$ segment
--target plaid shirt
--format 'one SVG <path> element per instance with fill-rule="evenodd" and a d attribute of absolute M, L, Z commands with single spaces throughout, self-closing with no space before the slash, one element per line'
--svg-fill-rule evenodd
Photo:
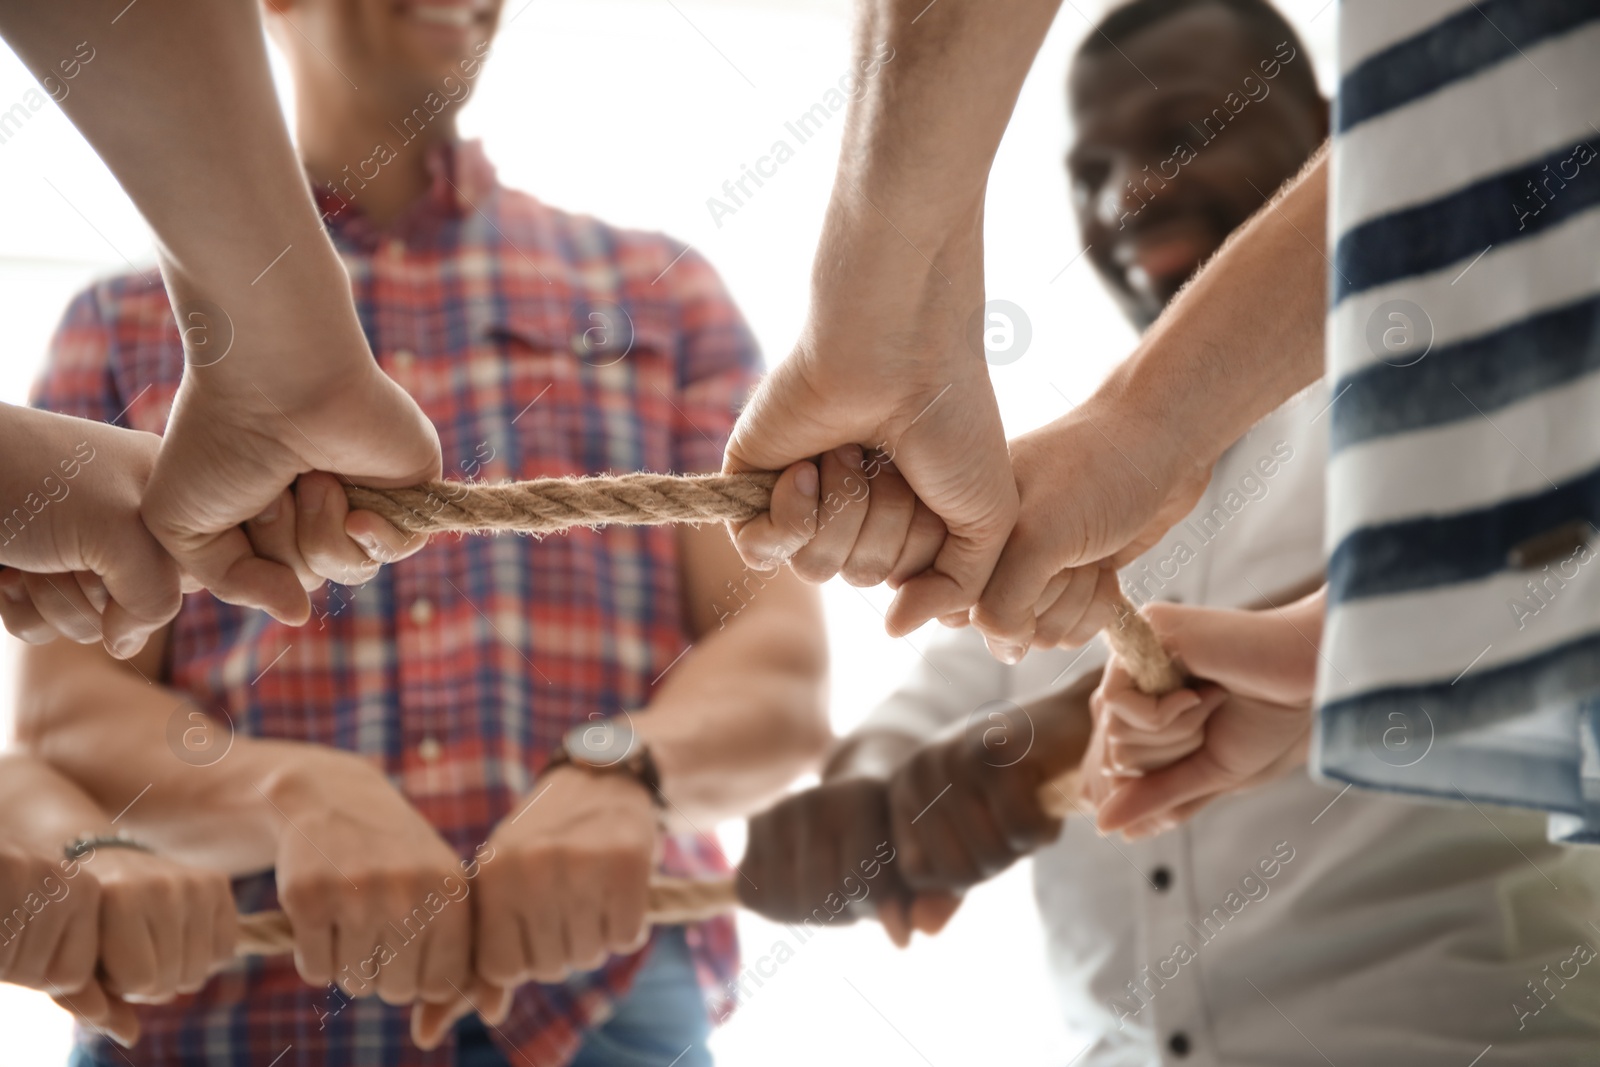
<path fill-rule="evenodd" d="M 315 595 L 313 622 L 296 629 L 203 595 L 188 597 L 172 631 L 169 683 L 244 735 L 312 742 L 360 753 L 379 767 L 464 859 L 525 794 L 546 759 L 572 725 L 647 704 L 653 685 L 688 646 L 675 535 L 668 527 L 613 528 L 547 537 L 443 537 L 359 589 L 330 586 Z M 351 274 L 356 306 L 378 364 L 415 397 L 439 429 L 447 477 L 499 480 L 604 472 L 713 470 L 760 365 L 752 335 L 707 262 L 675 241 L 567 215 L 500 185 L 477 143 L 460 143 L 431 153 L 432 188 L 401 220 L 381 234 L 360 216 L 360 201 L 318 191 L 324 215 Z M 144 1040 L 126 1056 L 85 1033 L 79 1037 L 100 1064 L 199 1063 L 249 1067 L 336 1063 L 416 1067 L 452 1063 L 452 1048 L 423 1053 L 408 1040 L 408 1010 L 303 985 L 287 957 L 250 960 L 218 976 L 198 995 L 140 1010 Z M 54 411 L 160 432 L 184 367 L 177 329 L 161 285 L 129 275 L 99 283 L 74 300 L 59 329 L 35 402 Z M 558 985 L 524 985 L 498 1038 L 520 1064 L 561 1065 L 629 987 L 643 952 Z M 709 1005 L 717 1015 L 737 964 L 732 922 L 724 918 L 688 930 Z M 728 869 L 713 840 L 680 835 L 667 841 L 662 869 L 675 874 L 713 874 Z M 276 906 L 271 875 L 234 884 L 242 911 Z"/>

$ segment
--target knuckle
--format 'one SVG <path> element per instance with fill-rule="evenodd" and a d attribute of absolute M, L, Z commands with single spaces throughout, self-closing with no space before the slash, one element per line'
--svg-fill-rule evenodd
<path fill-rule="evenodd" d="M 839 571 L 839 560 L 832 554 L 809 548 L 791 557 L 790 564 L 796 575 L 805 581 L 814 584 L 819 584 L 832 578 Z"/>

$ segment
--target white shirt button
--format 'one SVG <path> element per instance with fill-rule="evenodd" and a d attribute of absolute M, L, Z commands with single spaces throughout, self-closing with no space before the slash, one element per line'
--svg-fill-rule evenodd
<path fill-rule="evenodd" d="M 393 353 L 392 360 L 394 367 L 399 370 L 409 370 L 415 361 L 415 355 L 410 349 L 400 349 Z"/>
<path fill-rule="evenodd" d="M 419 598 L 410 605 L 409 614 L 412 622 L 418 626 L 425 626 L 432 620 L 434 613 L 434 607 L 430 599 L 424 598 Z"/>
<path fill-rule="evenodd" d="M 425 762 L 432 763 L 437 761 L 442 753 L 442 744 L 435 738 L 430 736 L 425 738 L 418 744 L 418 755 Z"/>
<path fill-rule="evenodd" d="M 405 241 L 399 238 L 391 238 L 386 245 L 386 251 L 389 257 L 393 259 L 401 259 L 405 256 L 407 249 Z"/>

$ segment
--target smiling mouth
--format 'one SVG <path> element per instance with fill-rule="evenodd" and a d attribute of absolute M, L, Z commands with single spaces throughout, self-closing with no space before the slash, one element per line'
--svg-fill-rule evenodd
<path fill-rule="evenodd" d="M 1197 219 L 1173 219 L 1156 225 L 1120 242 L 1114 247 L 1111 257 L 1131 289 L 1155 295 L 1170 295 L 1169 291 L 1187 279 L 1214 250 L 1218 242 Z"/>

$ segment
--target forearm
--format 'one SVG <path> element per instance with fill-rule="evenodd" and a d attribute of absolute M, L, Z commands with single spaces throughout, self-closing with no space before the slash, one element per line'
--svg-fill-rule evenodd
<path fill-rule="evenodd" d="M 27 569 L 60 556 L 52 537 L 41 543 L 32 518 L 69 497 L 85 464 L 93 462 L 97 451 L 89 437 L 103 435 L 105 427 L 63 415 L 0 403 L 0 438 L 3 442 L 6 461 L 0 469 L 0 555 L 0 563 Z"/>
<path fill-rule="evenodd" d="M 825 714 L 825 647 L 817 618 L 815 634 L 797 634 L 797 624 L 772 611 L 756 615 L 754 607 L 725 630 L 707 636 L 670 671 L 647 708 L 630 716 L 640 738 L 648 744 L 661 772 L 669 819 L 679 828 L 702 827 L 758 809 L 775 797 L 797 776 L 815 768 L 830 739 Z"/>
<path fill-rule="evenodd" d="M 277 273 L 302 279 L 301 297 L 346 291 L 342 268 L 322 229 L 272 86 L 259 10 L 250 0 L 170 0 L 159 5 L 130 5 L 110 27 L 104 6 L 76 0 L 45 4 L 8 0 L 0 4 L 0 32 L 103 159 L 155 232 L 171 283 L 199 288 L 237 320 L 240 305 L 261 296 L 263 287 L 252 283 L 283 253 L 289 252 Z"/>
<path fill-rule="evenodd" d="M 995 0 L 984 5 L 933 3 L 922 0 L 861 0 L 854 50 L 861 88 L 848 109 L 837 174 L 814 265 L 813 289 L 830 303 L 855 299 L 880 303 L 894 298 L 938 299 L 960 270 L 976 271 L 981 285 L 982 217 L 989 170 L 1029 68 L 1059 5 L 1059 0 Z M 882 296 L 862 293 L 876 278 L 886 282 Z"/>
<path fill-rule="evenodd" d="M 1210 467 L 1219 455 L 1260 419 L 1323 374 L 1330 248 L 1326 239 L 1327 163 L 1325 148 L 1295 182 L 1239 230 L 1168 307 L 1128 360 L 1115 370 L 1088 403 L 1146 426 L 1148 443 L 1173 457 Z"/>
<path fill-rule="evenodd" d="M 885 779 L 921 745 L 932 738 L 921 738 L 903 731 L 878 727 L 862 728 L 840 740 L 828 758 L 822 772 L 823 781 L 832 781 L 855 777 Z"/>
<path fill-rule="evenodd" d="M 8 814 L 0 828 L 0 838 L 38 853 L 60 859 L 65 844 L 85 834 L 111 834 L 115 829 L 111 819 L 86 792 L 42 760 L 25 752 L 14 751 L 0 754 L 0 810 Z"/>
<path fill-rule="evenodd" d="M 1034 743 L 1047 743 L 1055 749 L 1052 762 L 1078 763 L 1086 750 L 1093 730 L 1089 699 L 1099 681 L 1101 672 L 1096 669 L 1063 690 L 1038 697 L 1021 705 L 1022 714 L 1016 722 L 970 717 L 923 738 L 903 730 L 881 727 L 862 728 L 840 741 L 829 757 L 822 774 L 825 782 L 854 776 L 887 778 L 920 747 L 964 731 L 976 731 L 979 743 L 994 752 L 993 766 L 1011 765 L 1013 754 L 1000 751 L 1004 745 L 1016 744 L 1017 762 L 1032 752 Z M 985 731 L 1005 731 L 995 733 L 986 740 Z M 1013 736 L 1019 725 L 1024 736 Z"/>
<path fill-rule="evenodd" d="M 26 649 L 22 655 L 17 706 L 17 742 L 83 788 L 103 810 L 121 813 L 116 824 L 166 853 L 191 864 L 243 874 L 272 868 L 285 822 L 283 803 L 272 800 L 297 776 L 333 772 L 351 757 L 320 746 L 231 735 L 231 726 L 209 716 L 182 694 L 145 679 L 93 648 L 58 642 Z M 159 649 L 147 649 L 136 666 L 149 677 L 158 677 Z"/>
<path fill-rule="evenodd" d="M 910 223 L 926 236 L 981 212 L 988 172 L 1029 69 L 1061 0 L 995 0 L 981 5 L 928 2 L 924 0 L 860 0 L 855 45 L 858 72 L 876 71 L 863 79 L 863 89 L 847 113 L 834 201 L 850 204 L 858 214 L 877 213 L 852 193 L 852 185 L 903 228 Z"/>

